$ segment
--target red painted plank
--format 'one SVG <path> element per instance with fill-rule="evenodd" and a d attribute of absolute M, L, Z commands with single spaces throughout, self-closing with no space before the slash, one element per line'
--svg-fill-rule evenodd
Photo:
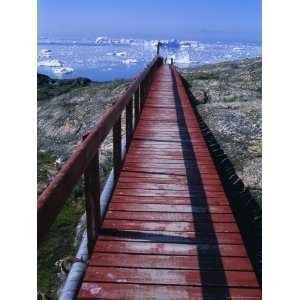
<path fill-rule="evenodd" d="M 179 269 L 204 270 L 227 270 L 252 271 L 252 267 L 247 258 L 233 257 L 225 257 L 219 258 L 211 257 L 207 257 L 199 262 L 198 256 L 177 256 L 155 255 L 149 255 L 146 257 L 142 254 L 126 254 L 104 253 L 94 253 L 89 261 L 89 266 L 111 266 L 139 268 Z"/>
<path fill-rule="evenodd" d="M 127 183 L 125 182 L 132 183 L 143 183 L 164 184 L 173 184 L 180 185 L 178 184 L 190 185 L 189 181 L 186 177 L 178 176 L 170 176 L 166 175 L 166 177 L 155 177 L 151 176 L 145 177 L 134 177 L 135 173 L 131 172 L 131 176 L 121 176 L 119 179 L 119 183 Z M 206 186 L 215 186 L 222 187 L 221 182 L 219 179 L 206 179 L 205 182 Z M 192 184 L 197 184 L 197 182 L 192 182 Z"/>
<path fill-rule="evenodd" d="M 110 206 L 109 205 L 110 210 L 115 210 L 130 211 L 135 212 L 133 211 L 165 212 L 183 212 L 187 213 L 191 212 L 196 213 L 231 213 L 231 208 L 228 206 L 208 206 L 210 207 L 202 206 L 180 205 L 174 205 L 152 204 L 143 204 L 121 203 L 116 203 L 112 202 Z"/>
<path fill-rule="evenodd" d="M 232 233 L 239 232 L 236 223 L 212 223 L 210 222 L 198 224 L 196 229 L 194 222 L 176 222 L 154 221 L 156 222 L 148 221 L 126 220 L 115 220 L 105 219 L 103 223 L 102 228 L 106 228 L 123 230 L 148 231 L 163 231 L 176 232 L 195 231 L 203 233 L 213 234 L 219 232 L 234 232 Z"/>
<path fill-rule="evenodd" d="M 129 177 L 138 178 L 142 178 L 169 179 L 178 181 L 182 182 L 187 181 L 187 177 L 185 176 L 178 175 L 174 174 L 151 173 L 139 172 L 132 172 L 124 171 L 124 169 L 121 173 L 122 177 L 124 177 L 131 178 Z M 220 178 L 219 177 L 216 173 L 212 174 L 201 174 L 201 179 L 204 180 L 211 180 L 219 182 Z"/>
<path fill-rule="evenodd" d="M 180 183 L 170 184 L 172 183 L 166 184 L 157 182 L 155 183 L 135 182 L 133 179 L 130 183 L 130 181 L 125 182 L 119 181 L 119 182 L 116 187 L 118 189 L 133 189 L 131 188 L 146 190 L 161 190 L 182 191 L 190 191 L 194 192 L 198 191 L 203 193 L 203 188 L 208 191 L 217 192 L 223 192 L 224 194 L 224 188 L 220 185 L 202 185 L 204 186 L 199 185 L 179 184 Z"/>
<path fill-rule="evenodd" d="M 164 243 L 162 242 L 174 243 L 197 244 L 215 244 L 217 243 L 227 245 L 243 245 L 242 239 L 239 233 L 214 233 L 214 235 L 208 234 L 203 234 L 199 235 L 198 233 L 185 231 L 186 232 L 179 232 L 157 231 L 129 231 L 131 230 L 122 231 L 114 230 L 116 231 L 109 230 L 109 232 L 102 230 L 98 239 L 108 241 L 122 241 L 155 242 Z M 108 235 L 113 233 L 115 235 Z"/>
<path fill-rule="evenodd" d="M 195 245 L 186 244 L 170 243 L 160 243 L 150 242 L 152 243 L 136 242 L 110 241 L 110 242 L 98 240 L 95 245 L 94 252 L 103 252 L 126 253 L 155 254 L 166 255 L 192 255 L 197 256 L 208 255 L 217 255 L 233 257 L 239 256 L 240 257 L 248 257 L 244 247 L 241 245 L 214 245 L 210 244 L 204 245 L 205 244 Z"/>
<path fill-rule="evenodd" d="M 122 284 L 123 283 L 96 283 L 84 282 L 79 294 L 79 300 L 95 299 L 120 300 L 120 299 L 127 300 L 171 300 L 207 300 L 207 294 L 209 293 L 211 299 L 214 300 L 228 299 L 227 289 L 225 292 L 223 288 L 205 288 L 205 296 L 201 287 L 180 286 L 154 285 Z M 229 288 L 228 291 L 230 295 L 231 299 L 246 300 L 257 300 L 261 299 L 261 291 L 257 288 Z"/>
<path fill-rule="evenodd" d="M 148 167 L 138 167 L 140 166 L 134 167 L 124 165 L 123 169 L 124 171 L 135 172 L 140 172 L 149 174 L 153 173 L 154 174 L 158 174 L 162 173 L 168 175 L 178 175 L 187 176 L 187 170 L 184 168 L 161 168 L 163 167 L 158 168 L 152 167 L 154 168 Z M 202 176 L 202 174 L 215 175 L 217 171 L 213 168 L 208 168 L 204 166 L 200 168 L 199 167 Z M 193 168 L 189 168 L 188 173 L 192 175 L 193 173 Z M 197 172 L 194 172 L 195 176 L 197 176 Z"/>
<path fill-rule="evenodd" d="M 258 287 L 255 276 L 252 272 L 245 271 L 241 272 L 235 271 L 225 271 L 221 272 L 217 271 L 209 271 L 183 270 L 149 269 L 129 268 L 107 267 L 94 267 L 92 266 L 87 269 L 85 276 L 85 281 L 96 282 L 130 283 L 133 284 L 159 284 L 174 285 L 178 286 L 182 285 L 203 286 L 222 286 L 245 287 Z"/>
<path fill-rule="evenodd" d="M 190 198 L 199 198 L 200 200 L 205 198 L 205 196 L 210 197 L 218 198 L 218 199 L 226 201 L 226 197 L 225 192 L 215 191 L 193 191 L 173 190 L 141 189 L 134 189 L 132 185 L 128 184 L 130 188 L 124 189 L 117 189 L 114 191 L 114 195 L 119 196 L 127 196 L 156 197 L 164 197 L 185 198 L 183 197 Z M 147 186 L 144 187 L 147 188 Z"/>
<path fill-rule="evenodd" d="M 232 214 L 212 214 L 190 213 L 177 213 L 155 212 L 137 212 L 131 213 L 133 212 L 119 211 L 111 211 L 109 210 L 106 215 L 106 219 L 127 220 L 131 220 L 166 221 L 177 221 L 194 222 L 195 218 L 200 222 L 205 222 L 210 221 L 218 223 L 219 222 L 225 223 L 228 222 L 236 222 Z"/>
<path fill-rule="evenodd" d="M 229 205 L 227 199 L 221 199 L 218 197 L 209 197 L 205 199 L 199 197 L 192 200 L 191 198 L 176 197 L 158 196 L 153 196 L 149 197 L 145 196 L 133 196 L 129 195 L 131 196 L 113 196 L 113 199 L 112 197 L 114 203 L 127 203 L 150 204 L 169 204 L 176 205 L 174 204 L 181 205 L 191 205 L 191 204 L 200 206 L 207 205 L 207 204 L 216 206 L 223 205 Z"/>

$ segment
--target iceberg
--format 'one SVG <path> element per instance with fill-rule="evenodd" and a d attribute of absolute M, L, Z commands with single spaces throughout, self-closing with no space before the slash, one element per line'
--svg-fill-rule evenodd
<path fill-rule="evenodd" d="M 124 38 L 119 39 L 115 38 L 113 39 L 103 36 L 99 36 L 95 41 L 96 44 L 99 45 L 129 45 L 134 44 L 138 41 L 137 40 Z"/>
<path fill-rule="evenodd" d="M 47 60 L 38 62 L 38 68 L 39 66 L 50 67 L 60 67 L 62 66 L 62 62 L 58 61 L 60 60 L 54 59 L 52 60 Z"/>
<path fill-rule="evenodd" d="M 74 72 L 74 69 L 70 67 L 56 67 L 58 68 L 54 68 L 53 71 L 54 73 L 59 74 L 66 74 Z"/>
<path fill-rule="evenodd" d="M 127 52 L 123 51 L 124 52 L 118 52 L 114 55 L 121 57 L 126 57 L 127 56 Z"/>
<path fill-rule="evenodd" d="M 159 41 L 157 40 L 144 40 L 143 43 L 145 48 L 156 48 L 157 45 Z"/>
<path fill-rule="evenodd" d="M 104 36 L 100 36 L 99 38 L 98 36 L 95 42 L 96 44 L 100 45 L 104 45 L 111 44 L 111 39 L 108 39 L 110 38 Z"/>
<path fill-rule="evenodd" d="M 50 58 L 51 56 L 52 50 L 48 49 L 41 49 L 39 55 L 39 57 L 43 57 Z"/>
<path fill-rule="evenodd" d="M 122 63 L 127 64 L 134 64 L 138 62 L 136 59 L 125 59 L 127 60 L 123 60 Z"/>
<path fill-rule="evenodd" d="M 179 43 L 181 48 L 190 48 L 191 46 L 191 42 L 189 41 L 180 41 Z"/>
<path fill-rule="evenodd" d="M 178 48 L 180 47 L 180 43 L 176 40 L 175 39 L 173 40 L 165 40 L 161 41 L 161 47 L 164 48 Z"/>
<path fill-rule="evenodd" d="M 232 52 L 239 52 L 245 48 L 238 47 L 234 47 L 233 49 L 232 47 Z"/>

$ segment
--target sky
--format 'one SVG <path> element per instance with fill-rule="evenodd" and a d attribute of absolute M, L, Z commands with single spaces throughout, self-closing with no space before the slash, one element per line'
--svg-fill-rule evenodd
<path fill-rule="evenodd" d="M 92 39 L 100 36 L 153 39 L 189 39 L 207 42 L 248 42 L 261 43 L 261 0 L 153 0 L 38 0 L 38 35 L 56 38 L 83 38 Z"/>

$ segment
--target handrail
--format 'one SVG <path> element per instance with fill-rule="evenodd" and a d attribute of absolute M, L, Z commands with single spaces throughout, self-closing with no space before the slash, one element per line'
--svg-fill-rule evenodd
<path fill-rule="evenodd" d="M 85 181 L 86 207 L 87 215 L 87 228 L 90 251 L 96 238 L 100 222 L 100 210 L 99 201 L 100 193 L 98 151 L 99 148 L 107 136 L 111 129 L 113 129 L 113 158 L 115 181 L 116 183 L 121 166 L 121 114 L 126 108 L 126 146 L 127 150 L 131 139 L 133 130 L 136 126 L 147 93 L 155 71 L 163 62 L 162 57 L 156 56 L 140 75 L 134 80 L 124 94 L 117 100 L 85 138 L 79 147 L 67 161 L 62 168 L 38 198 L 37 205 L 37 235 L 38 245 L 44 239 L 55 219 L 63 207 L 66 200 L 69 196 L 79 179 L 84 173 Z M 132 110 L 134 106 L 134 125 Z"/>

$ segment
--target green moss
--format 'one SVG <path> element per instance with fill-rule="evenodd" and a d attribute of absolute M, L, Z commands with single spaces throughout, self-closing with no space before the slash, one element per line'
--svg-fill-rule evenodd
<path fill-rule="evenodd" d="M 57 272 L 59 271 L 55 265 L 55 262 L 64 257 L 71 255 L 75 255 L 76 251 L 74 248 L 74 239 L 76 232 L 76 227 L 80 218 L 84 211 L 84 207 L 82 198 L 77 198 L 71 197 L 68 201 L 52 226 L 46 241 L 44 241 L 38 250 L 37 265 L 37 279 L 38 291 L 42 292 L 51 297 L 51 299 L 56 299 L 57 281 Z"/>
<path fill-rule="evenodd" d="M 231 94 L 229 95 L 225 95 L 223 98 L 223 102 L 227 103 L 234 102 L 238 101 L 240 99 L 235 95 Z"/>
<path fill-rule="evenodd" d="M 57 274 L 58 270 L 54 263 L 63 257 L 75 254 L 74 244 L 74 240 L 76 232 L 76 227 L 80 218 L 84 211 L 83 194 L 83 185 L 81 181 L 75 188 L 71 196 L 67 201 L 64 207 L 58 216 L 55 222 L 52 226 L 49 234 L 47 238 L 38 249 L 37 266 L 37 277 L 38 291 L 42 292 L 51 297 L 51 299 L 56 299 L 57 281 Z M 57 171 L 55 165 L 56 156 L 51 151 L 47 151 L 43 152 L 38 152 L 37 159 L 38 157 L 38 193 L 41 193 L 50 179 L 54 176 Z"/>
<path fill-rule="evenodd" d="M 47 184 L 51 178 L 55 175 L 56 171 L 55 165 L 55 161 L 57 158 L 52 152 L 48 151 L 43 152 L 39 151 L 37 155 L 37 164 L 38 170 L 37 174 L 38 190 L 38 194 L 40 194 Z"/>
<path fill-rule="evenodd" d="M 37 266 L 37 281 L 38 291 L 47 295 L 52 299 L 56 299 L 56 292 L 58 287 L 57 274 L 59 270 L 55 264 L 58 260 L 71 255 L 75 255 L 77 250 L 74 246 L 74 244 L 76 233 L 76 227 L 85 210 L 83 181 L 80 181 L 74 188 L 71 196 L 67 201 L 64 207 L 56 219 L 50 230 L 50 232 L 48 236 L 38 249 Z M 39 180 L 49 179 L 49 174 L 53 174 L 53 168 L 56 157 L 52 152 L 38 152 L 38 176 Z M 104 184 L 106 176 L 107 176 L 111 169 L 111 159 L 109 156 L 101 165 L 101 170 L 103 173 L 103 180 L 102 184 Z"/>

